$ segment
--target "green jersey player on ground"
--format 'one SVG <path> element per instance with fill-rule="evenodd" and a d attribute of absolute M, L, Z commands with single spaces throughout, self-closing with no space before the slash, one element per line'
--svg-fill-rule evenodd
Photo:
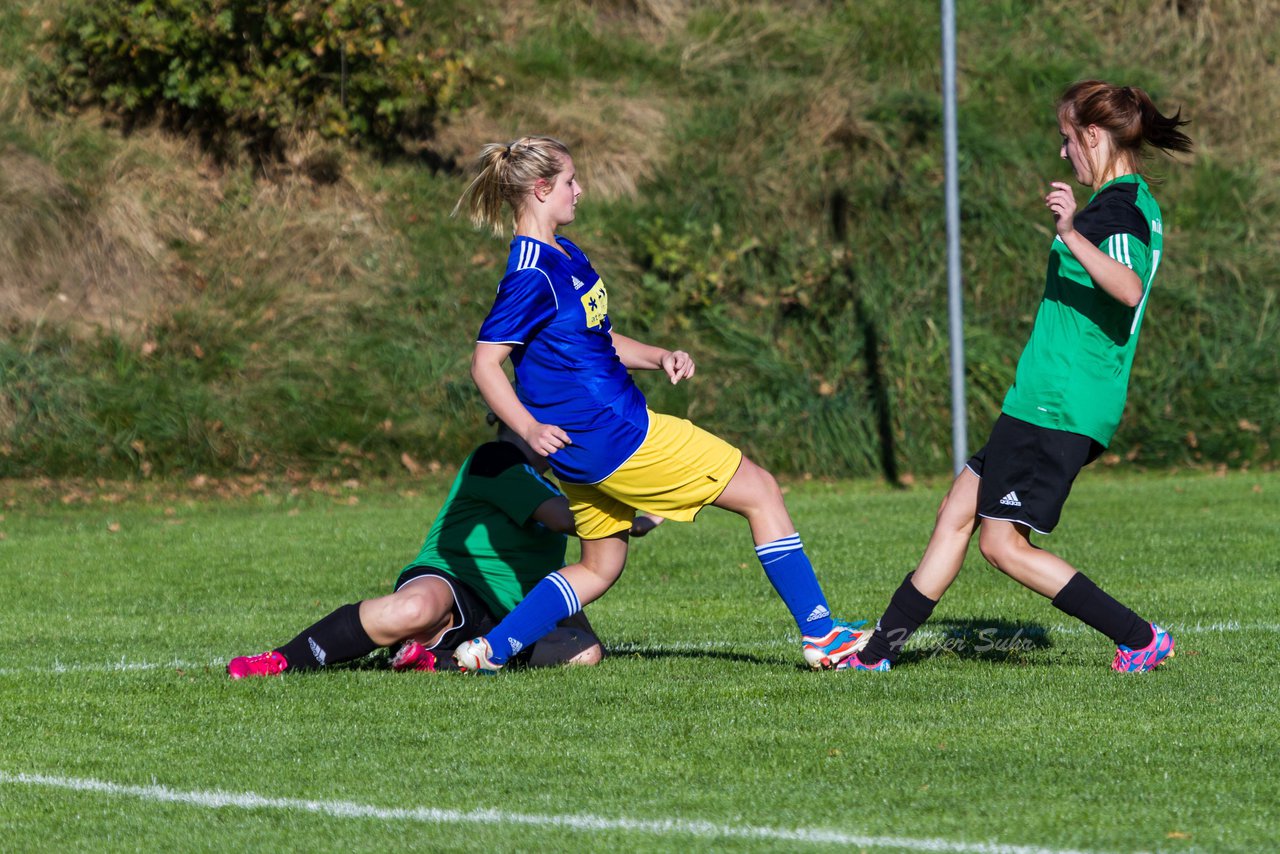
<path fill-rule="evenodd" d="M 232 679 L 314 669 L 359 659 L 378 648 L 400 645 L 391 662 L 394 670 L 454 669 L 451 652 L 459 643 L 494 626 L 546 575 L 564 566 L 567 536 L 576 530 L 566 497 L 543 474 L 548 466 L 545 458 L 532 452 L 526 443 L 490 414 L 490 422 L 498 424 L 497 440 L 480 445 L 463 463 L 417 557 L 400 572 L 393 594 L 341 606 L 279 647 L 260 654 L 233 658 L 226 667 Z M 566 619 L 525 653 L 528 664 L 597 664 L 604 654 L 584 614 Z M 643 535 L 661 519 L 638 518 L 630 534 Z"/>
<path fill-rule="evenodd" d="M 1144 144 L 1166 151 L 1190 151 L 1192 141 L 1178 129 L 1180 113 L 1166 118 L 1143 90 L 1085 80 L 1066 89 L 1057 106 L 1062 158 L 1070 163 L 1076 180 L 1094 190 L 1088 204 L 1078 212 L 1070 185 L 1053 181 L 1044 201 L 1054 217 L 1056 233 L 1050 252 L 1044 293 L 1029 340 L 1019 360 L 1015 380 L 988 441 L 955 480 L 938 513 L 937 522 L 923 558 L 897 589 L 867 646 L 840 666 L 855 670 L 888 670 L 908 638 L 928 617 L 961 568 L 973 531 L 978 527 L 980 551 L 991 564 L 1025 586 L 1052 600 L 1053 605 L 1108 636 L 1118 646 L 1112 669 L 1123 672 L 1148 672 L 1174 653 L 1173 636 L 1115 600 L 1067 562 L 1032 543 L 1030 534 L 1052 532 L 1077 473 L 1106 448 L 1118 426 L 1126 399 L 1129 374 L 1150 290 L 1161 259 L 1163 228 L 1160 210 L 1139 170 Z"/>

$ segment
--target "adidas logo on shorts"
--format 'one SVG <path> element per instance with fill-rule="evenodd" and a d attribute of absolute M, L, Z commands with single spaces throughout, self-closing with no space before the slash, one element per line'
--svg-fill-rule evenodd
<path fill-rule="evenodd" d="M 1017 496 L 1015 491 L 1010 491 L 1007 495 L 1000 499 L 1000 504 L 1010 506 L 1021 507 L 1022 503 Z"/>

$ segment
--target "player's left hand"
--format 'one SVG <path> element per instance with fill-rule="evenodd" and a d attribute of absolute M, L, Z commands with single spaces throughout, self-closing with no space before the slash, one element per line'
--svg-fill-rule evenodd
<path fill-rule="evenodd" d="M 691 356 L 686 351 L 677 350 L 668 352 L 661 358 L 661 366 L 669 378 L 672 384 L 677 384 L 680 380 L 690 378 L 695 372 L 695 365 Z"/>
<path fill-rule="evenodd" d="M 1074 229 L 1073 221 L 1076 210 L 1076 202 L 1073 191 L 1069 184 L 1062 182 L 1051 182 L 1052 189 L 1044 198 L 1046 205 L 1053 214 L 1058 235 L 1064 237 Z"/>
<path fill-rule="evenodd" d="M 654 516 L 647 514 L 637 514 L 634 518 L 628 534 L 632 537 L 643 537 L 664 521 L 663 517 Z"/>

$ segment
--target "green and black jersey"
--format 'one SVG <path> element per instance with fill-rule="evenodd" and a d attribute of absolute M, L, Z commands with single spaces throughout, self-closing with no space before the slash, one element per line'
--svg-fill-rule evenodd
<path fill-rule="evenodd" d="M 567 537 L 551 530 L 532 519 L 533 514 L 545 501 L 562 495 L 558 489 L 529 465 L 522 451 L 509 442 L 495 441 L 480 446 L 464 462 L 418 556 L 404 570 L 430 566 L 462 581 L 483 600 L 496 618 L 503 618 L 544 576 L 564 566 Z"/>
<path fill-rule="evenodd" d="M 1039 426 L 1087 435 L 1104 446 L 1108 445 L 1120 421 L 1125 404 L 1130 371 L 1151 286 L 1160 261 L 1162 246 L 1161 212 L 1145 181 L 1137 174 L 1118 177 L 1101 187 L 1074 219 L 1075 229 L 1108 255 L 1133 270 L 1144 286 L 1144 296 L 1136 307 L 1125 306 L 1096 285 L 1059 237 L 1055 237 L 1050 253 L 1044 293 L 1029 340 L 1019 360 L 1015 380 L 1002 405 L 1003 413 Z"/>

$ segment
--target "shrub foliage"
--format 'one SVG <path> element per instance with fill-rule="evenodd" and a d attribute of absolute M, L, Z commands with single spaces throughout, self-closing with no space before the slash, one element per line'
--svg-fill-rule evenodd
<path fill-rule="evenodd" d="M 256 0 L 97 0 L 72 6 L 46 37 L 46 50 L 33 75 L 35 100 L 46 107 L 99 105 L 130 123 L 157 118 L 169 127 L 195 133 L 210 148 L 225 155 L 243 146 L 256 153 L 279 154 L 287 132 L 312 131 L 387 151 L 428 135 L 441 113 L 459 105 L 473 76 L 473 64 L 468 55 L 417 43 L 411 13 L 401 0 L 279 0 L 273 3 Z"/>

